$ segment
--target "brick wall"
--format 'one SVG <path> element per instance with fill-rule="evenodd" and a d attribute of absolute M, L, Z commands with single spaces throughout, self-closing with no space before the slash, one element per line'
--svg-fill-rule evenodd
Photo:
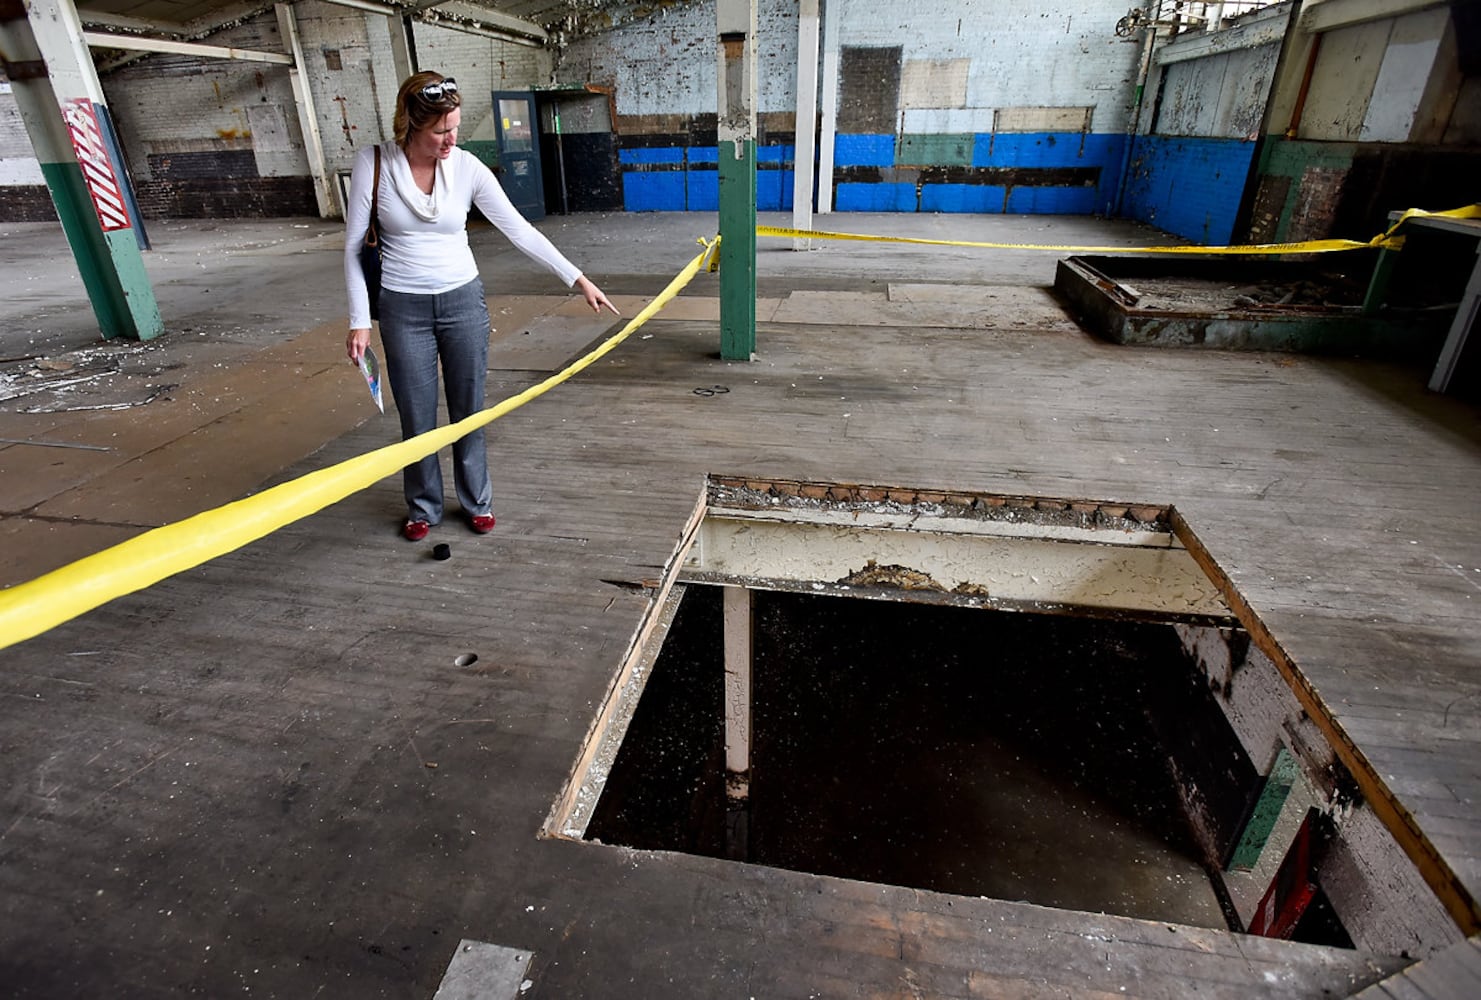
<path fill-rule="evenodd" d="M 1208 246 L 1234 243 L 1245 191 L 1292 6 L 1272 7 L 1213 36 L 1197 33 L 1186 34 L 1156 53 L 1161 64 L 1148 79 L 1142 120 L 1149 133 L 1134 138 L 1118 213 Z"/>
<path fill-rule="evenodd" d="M 1366 240 L 1387 226 L 1389 212 L 1413 207 L 1431 210 L 1454 208 L 1477 201 L 1476 177 L 1481 174 L 1481 150 L 1434 145 L 1303 141 L 1269 137 L 1259 166 L 1255 200 L 1259 209 L 1250 223 L 1251 238 L 1281 241 L 1334 237 Z"/>
<path fill-rule="evenodd" d="M 1254 142 L 1232 139 L 1150 136 L 1138 136 L 1133 142 L 1122 208 L 1123 214 L 1204 245 L 1225 245 L 1232 242 L 1241 201 L 1255 148 Z"/>
<path fill-rule="evenodd" d="M 261 216 L 318 215 L 302 127 L 287 67 L 269 63 L 150 54 L 99 77 L 144 217 Z M 391 136 L 395 93 L 399 83 L 392 68 L 390 33 L 385 18 L 341 6 L 306 1 L 294 5 L 304 54 L 303 77 L 312 94 L 327 171 L 332 175 L 350 170 L 356 149 Z M 463 139 L 472 145 L 493 139 L 491 90 L 526 90 L 550 81 L 552 54 L 541 50 L 420 24 L 413 30 L 421 63 L 459 78 L 465 101 Z M 25 128 L 9 94 L 0 94 L 0 219 L 19 221 L 48 213 L 49 205 Z M 202 41 L 213 45 L 274 52 L 286 51 L 274 13 L 269 9 Z"/>
<path fill-rule="evenodd" d="M 554 59 L 549 51 L 460 32 L 417 25 L 415 32 L 420 66 L 457 78 L 463 103 L 459 142 L 489 163 L 497 163 L 496 136 L 492 93 L 499 91 L 525 91 L 548 84 Z"/>
<path fill-rule="evenodd" d="M 927 7 L 888 0 L 836 0 L 828 12 L 840 19 L 840 74 L 833 203 L 840 210 L 976 212 L 1107 212 L 1113 208 L 1124 155 L 1128 97 L 1135 80 L 1137 46 L 1113 34 L 1118 13 L 1090 0 L 1060 5 L 1052 11 L 1006 0 L 942 0 Z M 556 74 L 563 83 L 596 83 L 613 89 L 617 106 L 625 205 L 630 210 L 712 210 L 714 200 L 712 127 L 716 98 L 713 4 L 699 3 L 683 9 L 666 9 L 608 35 L 576 42 L 563 52 Z M 758 11 L 758 208 L 789 209 L 795 132 L 779 118 L 795 109 L 797 5 L 786 0 L 760 0 Z"/>
<path fill-rule="evenodd" d="M 11 222 L 39 222 L 58 221 L 58 216 L 46 185 L 34 185 L 14 184 L 0 186 L 0 220 Z"/>

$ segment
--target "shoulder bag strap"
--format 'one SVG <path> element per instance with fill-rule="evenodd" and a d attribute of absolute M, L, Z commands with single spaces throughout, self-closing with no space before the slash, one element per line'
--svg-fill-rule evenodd
<path fill-rule="evenodd" d="M 378 193 L 381 170 L 381 151 L 378 143 L 374 148 L 374 168 L 371 211 L 364 244 L 375 247 L 378 243 Z"/>

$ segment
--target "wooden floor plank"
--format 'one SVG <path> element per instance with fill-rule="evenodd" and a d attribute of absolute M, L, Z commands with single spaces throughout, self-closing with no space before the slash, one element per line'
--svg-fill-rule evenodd
<path fill-rule="evenodd" d="M 0 939 L 0 981 L 26 983 L 31 995 L 255 991 L 261 995 L 430 996 L 463 937 L 530 949 L 532 997 L 875 996 L 1334 996 L 1391 983 L 1408 960 L 1000 901 L 953 897 L 691 857 L 539 837 L 647 603 L 639 584 L 664 566 L 709 472 L 1176 504 L 1334 716 L 1473 894 L 1481 889 L 1481 745 L 1474 696 L 1481 653 L 1480 541 L 1473 527 L 1481 454 L 1474 408 L 1426 394 L 1422 378 L 1401 368 L 1307 358 L 1115 348 L 1067 328 L 956 330 L 826 323 L 805 295 L 814 264 L 801 255 L 768 293 L 796 323 L 763 322 L 754 363 L 722 362 L 708 302 L 683 319 L 659 320 L 580 376 L 489 427 L 499 528 L 480 538 L 450 516 L 423 545 L 397 537 L 403 502 L 394 477 L 216 562 L 114 602 L 0 655 Z M 389 415 L 333 439 L 290 471 L 317 469 L 396 439 Z M 826 290 L 859 290 L 917 258 L 863 255 L 857 273 L 826 274 Z M 491 400 L 530 386 L 540 373 L 499 371 L 489 380 Z M 509 320 L 564 315 L 543 301 L 509 303 Z M 962 257 L 956 281 L 992 284 L 991 270 Z M 155 431 L 133 430 L 129 440 L 156 449 Z M 655 284 L 620 261 L 612 273 Z M 451 560 L 429 557 L 437 541 L 451 545 Z"/>

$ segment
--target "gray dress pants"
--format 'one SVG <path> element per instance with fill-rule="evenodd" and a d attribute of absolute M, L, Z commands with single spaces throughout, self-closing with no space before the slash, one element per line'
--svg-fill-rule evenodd
<path fill-rule="evenodd" d="M 400 417 L 403 440 L 437 427 L 439 363 L 451 422 L 456 422 L 484 408 L 488 347 L 491 327 L 482 282 L 478 279 L 441 294 L 413 294 L 383 290 L 380 297 L 380 330 L 386 356 L 386 374 Z M 466 516 L 491 513 L 492 494 L 483 430 L 479 428 L 453 444 L 455 489 Z M 404 489 L 409 519 L 439 524 L 443 516 L 443 477 L 436 453 L 404 468 Z"/>

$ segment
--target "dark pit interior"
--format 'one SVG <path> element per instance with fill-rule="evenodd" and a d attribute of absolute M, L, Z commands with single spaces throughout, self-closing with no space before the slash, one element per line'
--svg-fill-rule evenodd
<path fill-rule="evenodd" d="M 1241 929 L 1221 893 L 1216 860 L 1198 846 L 1181 803 L 1191 790 L 1231 843 L 1261 782 L 1200 674 L 1190 666 L 1169 625 L 759 591 L 754 594 L 753 741 L 746 855 L 748 862 L 825 875 L 1204 926 Z M 688 586 L 587 830 L 588 839 L 634 847 L 727 857 L 721 587 Z M 1336 944 L 1346 938 L 1319 901 L 1297 938 Z"/>

